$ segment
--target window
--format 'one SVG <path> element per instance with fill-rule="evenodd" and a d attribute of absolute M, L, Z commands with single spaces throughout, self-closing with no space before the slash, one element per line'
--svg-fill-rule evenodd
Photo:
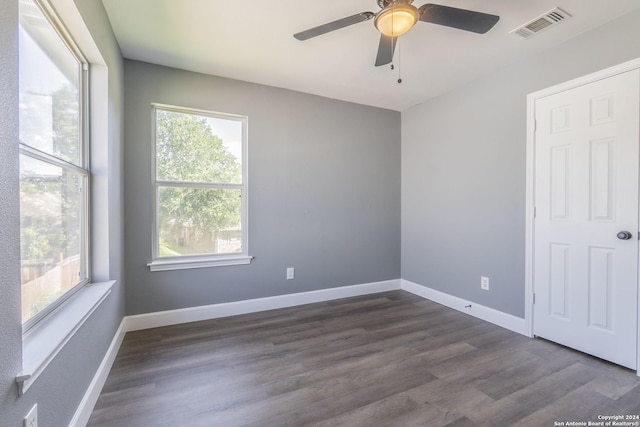
<path fill-rule="evenodd" d="M 153 105 L 155 151 L 154 157 L 155 194 L 153 262 L 149 265 L 152 271 L 159 270 L 249 263 L 251 258 L 247 256 L 247 234 L 246 147 L 247 117 L 173 107 Z"/>
<path fill-rule="evenodd" d="M 27 330 L 60 304 L 82 285 L 89 282 L 88 251 L 88 148 L 85 123 L 86 113 L 87 63 L 53 14 L 41 4 L 33 0 L 19 0 L 19 105 L 21 268 L 22 310 L 23 329 Z"/>

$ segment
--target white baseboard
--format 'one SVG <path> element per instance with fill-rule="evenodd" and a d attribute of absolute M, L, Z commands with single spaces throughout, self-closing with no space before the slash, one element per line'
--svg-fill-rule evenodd
<path fill-rule="evenodd" d="M 83 427 L 87 424 L 114 362 L 123 340 L 126 332 L 126 316 L 122 320 L 102 361 L 99 366 L 92 380 L 68 427 Z"/>
<path fill-rule="evenodd" d="M 401 289 L 443 305 L 456 310 L 502 327 L 524 335 L 529 336 L 524 319 L 490 308 L 479 304 L 470 302 L 454 296 L 417 284 L 407 280 L 401 279 Z"/>
<path fill-rule="evenodd" d="M 172 310 L 136 315 L 127 316 L 126 320 L 127 326 L 127 331 L 133 331 L 178 324 L 218 318 L 263 311 L 331 300 L 395 290 L 399 290 L 401 285 L 400 279 L 341 287 L 248 300 Z"/>

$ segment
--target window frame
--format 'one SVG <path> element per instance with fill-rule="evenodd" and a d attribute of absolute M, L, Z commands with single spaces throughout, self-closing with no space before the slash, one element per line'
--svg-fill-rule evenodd
<path fill-rule="evenodd" d="M 19 155 L 28 157 L 60 168 L 80 176 L 84 185 L 82 195 L 81 209 L 80 268 L 82 279 L 48 305 L 22 324 L 22 330 L 23 336 L 34 330 L 37 326 L 41 325 L 46 318 L 59 308 L 80 290 L 92 282 L 91 257 L 91 217 L 90 213 L 91 191 L 90 151 L 91 147 L 89 117 L 90 119 L 90 102 L 89 93 L 90 81 L 89 62 L 69 32 L 51 4 L 46 0 L 31 0 L 38 7 L 53 30 L 57 34 L 78 63 L 79 71 L 79 92 L 78 96 L 79 112 L 79 148 L 78 165 L 52 154 L 47 153 L 31 146 L 20 139 L 19 144 Z"/>
<path fill-rule="evenodd" d="M 243 115 L 224 113 L 207 110 L 156 103 L 151 103 L 151 173 L 153 193 L 152 200 L 152 261 L 147 264 L 151 271 L 161 271 L 249 264 L 253 258 L 248 253 L 249 234 L 248 229 L 248 117 Z M 242 130 L 241 153 L 241 183 L 237 184 L 231 183 L 195 182 L 166 180 L 157 179 L 157 114 L 158 110 L 209 117 L 240 122 Z M 224 254 L 197 254 L 177 256 L 160 256 L 160 234 L 159 205 L 158 201 L 160 188 L 168 188 L 166 187 L 184 188 L 236 189 L 240 191 L 241 215 L 240 222 L 242 251 L 238 253 Z"/>

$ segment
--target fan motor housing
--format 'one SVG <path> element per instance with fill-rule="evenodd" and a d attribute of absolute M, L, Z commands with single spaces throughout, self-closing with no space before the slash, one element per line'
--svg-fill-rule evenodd
<path fill-rule="evenodd" d="M 377 3 L 381 9 L 383 9 L 393 3 L 404 3 L 409 4 L 413 3 L 413 0 L 377 0 Z"/>

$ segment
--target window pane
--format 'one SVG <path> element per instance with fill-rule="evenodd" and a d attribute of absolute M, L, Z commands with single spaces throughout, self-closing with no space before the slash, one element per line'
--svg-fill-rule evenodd
<path fill-rule="evenodd" d="M 229 254 L 242 252 L 241 235 L 241 191 L 237 189 L 214 189 L 159 187 L 158 191 L 159 235 L 159 257 L 205 254 Z"/>
<path fill-rule="evenodd" d="M 169 111 L 158 109 L 156 113 L 156 160 L 157 178 L 161 180 L 193 182 L 225 183 L 242 184 L 242 122 L 238 120 L 215 118 L 207 116 Z"/>
<path fill-rule="evenodd" d="M 20 142 L 80 166 L 81 157 L 80 142 L 80 63 L 32 0 L 20 0 L 19 59 Z"/>
<path fill-rule="evenodd" d="M 20 196 L 21 254 L 21 279 L 23 314 L 23 323 L 54 301 L 85 278 L 84 258 L 80 255 L 83 244 L 83 207 L 84 177 L 21 154 L 20 161 Z"/>

